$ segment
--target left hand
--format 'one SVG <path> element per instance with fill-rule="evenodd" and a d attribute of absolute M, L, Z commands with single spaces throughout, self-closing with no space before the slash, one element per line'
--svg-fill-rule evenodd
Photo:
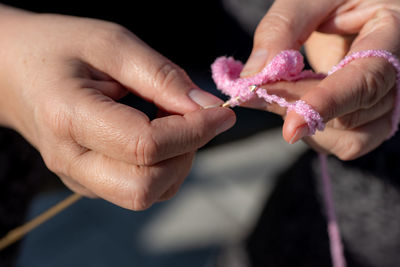
<path fill-rule="evenodd" d="M 2 61 L 0 65 L 0 125 L 12 128 L 25 137 L 41 154 L 47 167 L 56 174 L 73 191 L 86 196 L 97 196 L 122 207 L 134 210 L 148 209 L 155 202 L 172 198 L 189 173 L 196 150 L 235 123 L 234 111 L 221 107 L 206 109 L 207 106 L 220 105 L 223 101 L 197 87 L 182 69 L 152 49 L 136 36 L 121 26 L 111 22 L 53 14 L 40 14 L 14 9 L 0 4 L 0 52 Z M 153 120 L 134 106 L 125 105 L 117 101 L 129 91 L 174 115 L 158 118 Z"/>
<path fill-rule="evenodd" d="M 299 49 L 305 42 L 307 54 L 311 64 L 317 72 L 325 72 L 340 61 L 345 55 L 362 50 L 374 49 L 387 50 L 398 56 L 400 55 L 400 1 L 392 0 L 368 0 L 362 1 L 340 0 L 336 1 L 328 0 L 311 1 L 293 0 L 276 0 L 273 6 L 260 23 L 255 34 L 253 51 L 242 73 L 242 77 L 252 75 L 261 70 L 278 52 L 288 49 Z M 357 59 L 323 80 L 309 80 L 292 83 L 285 82 L 265 86 L 283 97 L 291 96 L 291 100 L 302 99 L 320 113 L 327 125 L 326 130 L 311 137 L 305 137 L 307 128 L 303 118 L 294 112 L 289 112 L 285 118 L 283 129 L 283 138 L 290 143 L 303 139 L 316 150 L 333 154 L 344 160 L 350 160 L 362 156 L 375 148 L 385 141 L 392 129 L 391 118 L 394 105 L 396 76 L 395 70 L 386 60 L 378 58 Z M 266 105 L 257 100 L 245 105 L 285 115 L 285 111 L 273 105 Z"/>

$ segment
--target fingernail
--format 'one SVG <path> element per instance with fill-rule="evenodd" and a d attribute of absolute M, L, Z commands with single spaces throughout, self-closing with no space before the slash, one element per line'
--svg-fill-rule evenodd
<path fill-rule="evenodd" d="M 259 72 L 260 72 L 265 65 L 267 60 L 268 54 L 267 50 L 261 49 L 263 50 L 258 50 L 251 54 L 240 75 L 240 77 L 245 77 L 250 76 Z"/>
<path fill-rule="evenodd" d="M 233 116 L 229 116 L 229 118 L 224 121 L 216 130 L 216 135 L 218 135 L 223 132 L 229 129 L 235 124 L 236 120 L 237 119 Z"/>
<path fill-rule="evenodd" d="M 296 130 L 294 134 L 289 142 L 290 144 L 294 144 L 295 143 L 302 138 L 308 135 L 309 131 L 308 127 L 305 123 L 304 125 L 299 126 Z"/>
<path fill-rule="evenodd" d="M 223 104 L 224 103 L 222 100 L 215 96 L 205 91 L 198 89 L 192 89 L 188 94 L 189 97 L 196 103 L 202 107 L 206 109 L 206 108 L 217 107 Z"/>

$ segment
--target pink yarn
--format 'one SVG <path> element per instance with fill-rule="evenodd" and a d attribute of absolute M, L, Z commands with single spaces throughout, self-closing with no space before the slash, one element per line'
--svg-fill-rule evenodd
<path fill-rule="evenodd" d="M 308 104 L 301 100 L 290 102 L 279 96 L 268 94 L 267 90 L 258 87 L 262 85 L 279 81 L 293 81 L 305 78 L 322 78 L 326 76 L 322 74 L 316 74 L 311 71 L 304 71 L 303 57 L 298 51 L 292 50 L 287 50 L 280 53 L 257 75 L 247 78 L 240 78 L 240 73 L 243 68 L 243 63 L 236 61 L 231 57 L 219 57 L 212 65 L 212 76 L 218 88 L 224 93 L 231 97 L 229 103 L 231 107 L 235 106 L 247 101 L 256 96 L 263 98 L 266 102 L 270 103 L 274 102 L 283 107 L 287 107 L 287 112 L 292 110 L 301 115 L 308 125 L 309 131 L 309 136 L 315 134 L 316 130 L 324 130 L 325 125 L 321 116 Z M 345 267 L 346 263 L 343 253 L 343 246 L 341 242 L 340 233 L 333 202 L 331 181 L 327 166 L 327 156 L 321 153 L 319 157 L 321 168 L 325 206 L 328 225 L 328 233 L 330 245 L 332 261 L 334 267 Z M 392 115 L 392 128 L 388 138 L 392 137 L 398 129 L 398 125 L 400 121 L 400 61 L 390 52 L 383 50 L 367 50 L 356 52 L 347 56 L 327 74 L 330 75 L 349 64 L 352 60 L 371 57 L 377 57 L 385 59 L 395 68 L 397 75 L 396 87 L 397 91 L 394 109 Z M 258 89 L 255 92 L 249 89 L 255 85 Z"/>
<path fill-rule="evenodd" d="M 223 92 L 231 97 L 231 106 L 235 106 L 252 98 L 255 95 L 249 90 L 249 86 L 266 84 L 284 80 L 289 81 L 298 80 L 307 77 L 314 76 L 321 77 L 310 71 L 301 71 L 304 67 L 303 58 L 299 52 L 294 50 L 288 50 L 282 52 L 275 57 L 261 72 L 254 76 L 247 78 L 240 78 L 240 73 L 243 69 L 243 65 L 240 61 L 236 61 L 231 57 L 227 58 L 223 57 L 218 58 L 212 65 L 212 76 L 218 88 Z M 241 100 L 237 99 L 238 96 Z"/>
<path fill-rule="evenodd" d="M 243 68 L 243 64 L 239 61 L 235 61 L 232 57 L 219 57 L 211 66 L 213 79 L 219 89 L 224 93 L 230 96 L 230 106 L 233 107 L 249 100 L 256 95 L 269 103 L 275 102 L 289 111 L 293 110 L 302 116 L 308 125 L 309 131 L 309 136 L 315 134 L 316 130 L 322 131 L 325 125 L 321 116 L 309 105 L 302 100 L 298 100 L 294 102 L 287 102 L 284 98 L 274 95 L 268 94 L 267 90 L 259 87 L 255 94 L 248 88 L 254 85 L 258 86 L 279 81 L 293 81 L 305 78 L 324 78 L 325 74 L 316 74 L 309 70 L 303 70 L 304 66 L 302 55 L 298 51 L 292 50 L 286 50 L 275 56 L 272 60 L 261 72 L 254 76 L 247 78 L 240 78 L 240 73 Z M 381 50 L 367 50 L 354 53 L 346 57 L 328 73 L 329 76 L 355 59 L 371 57 L 378 57 L 386 59 L 396 69 L 397 75 L 397 89 L 399 92 L 400 76 L 400 62 L 394 55 L 387 51 Z M 400 93 L 396 93 L 396 104 L 394 108 L 392 119 L 392 130 L 388 138 L 394 135 L 397 130 L 400 119 Z"/>
<path fill-rule="evenodd" d="M 322 130 L 326 127 L 319 113 L 314 110 L 310 105 L 301 100 L 293 102 L 288 102 L 283 98 L 276 95 L 272 95 L 268 94 L 267 90 L 262 88 L 258 88 L 255 94 L 249 89 L 250 86 L 267 84 L 279 81 L 293 81 L 305 78 L 322 78 L 326 76 L 322 74 L 316 74 L 309 70 L 303 71 L 304 65 L 302 56 L 298 51 L 292 50 L 286 50 L 278 54 L 261 72 L 254 76 L 247 78 L 240 78 L 240 73 L 243 68 L 243 64 L 239 61 L 235 61 L 232 57 L 227 58 L 223 57 L 218 58 L 212 65 L 212 76 L 218 88 L 224 93 L 231 97 L 230 102 L 231 107 L 238 105 L 251 99 L 256 95 L 269 103 L 275 102 L 289 111 L 292 110 L 304 117 L 309 129 L 309 135 L 314 135 L 316 130 Z"/>
<path fill-rule="evenodd" d="M 330 251 L 333 264 L 333 267 L 345 267 L 346 265 L 345 258 L 343 254 L 343 246 L 341 240 L 339 227 L 335 211 L 334 203 L 333 199 L 332 192 L 331 178 L 330 178 L 327 166 L 327 155 L 323 154 L 319 154 L 319 159 L 320 163 L 323 193 L 324 204 L 326 212 L 327 222 L 327 226 L 328 234 L 330 245 Z"/>

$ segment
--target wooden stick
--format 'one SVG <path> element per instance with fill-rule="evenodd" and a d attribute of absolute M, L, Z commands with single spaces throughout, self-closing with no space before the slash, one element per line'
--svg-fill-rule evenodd
<path fill-rule="evenodd" d="M 8 232 L 4 237 L 0 239 L 0 251 L 4 249 L 19 240 L 23 237 L 28 233 L 40 225 L 53 217 L 83 197 L 75 193 L 74 193 L 55 205 L 25 224 L 14 229 Z"/>

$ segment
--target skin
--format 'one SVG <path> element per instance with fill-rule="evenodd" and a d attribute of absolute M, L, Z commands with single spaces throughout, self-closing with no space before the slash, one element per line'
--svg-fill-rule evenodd
<path fill-rule="evenodd" d="M 0 56 L 2 60 L 0 67 L 0 124 L 20 132 L 41 154 L 48 168 L 59 176 L 64 183 L 74 191 L 87 196 L 100 197 L 127 209 L 140 210 L 148 208 L 155 202 L 168 199 L 176 193 L 189 171 L 196 151 L 214 137 L 235 124 L 235 115 L 230 109 L 215 107 L 221 104 L 221 100 L 197 87 L 179 67 L 149 47 L 135 35 L 119 25 L 99 20 L 48 14 L 36 14 L 0 5 Z M 155 104 L 168 115 L 152 120 L 139 110 L 116 102 L 128 93 L 133 93 Z"/>
<path fill-rule="evenodd" d="M 387 50 L 400 57 L 400 2 L 396 0 L 323 0 L 314 1 L 292 0 L 277 0 L 257 27 L 254 38 L 254 47 L 242 73 L 242 77 L 250 76 L 260 71 L 279 51 L 287 49 L 299 49 L 304 44 L 310 63 L 316 72 L 326 72 L 346 55 L 360 50 L 377 49 Z M 284 116 L 283 137 L 287 142 L 292 143 L 302 139 L 319 152 L 334 154 L 342 160 L 349 160 L 357 158 L 369 152 L 386 140 L 391 129 L 391 115 L 394 104 L 396 74 L 394 68 L 385 60 L 377 58 L 355 60 L 342 69 L 322 80 L 310 80 L 293 83 L 279 83 L 267 87 L 294 100 L 301 99 L 310 104 L 324 119 L 328 126 L 326 130 L 311 137 L 305 137 L 304 120 L 294 112 L 287 113 L 274 105 L 266 105 L 259 101 L 248 102 L 245 106 L 268 110 Z"/>
<path fill-rule="evenodd" d="M 0 54 L 2 61 L 0 68 L 0 124 L 15 129 L 39 150 L 48 168 L 57 174 L 69 188 L 83 195 L 101 197 L 122 207 L 134 210 L 146 209 L 158 201 L 168 199 L 174 195 L 189 172 L 196 150 L 217 135 L 231 127 L 235 121 L 234 113 L 230 109 L 209 107 L 218 106 L 222 101 L 198 88 L 179 67 L 149 47 L 132 33 L 117 24 L 90 19 L 47 14 L 35 14 L 0 5 Z M 400 22 L 400 3 L 394 0 L 366 0 L 362 1 L 328 0 L 309 1 L 297 0 L 277 0 L 259 25 L 255 34 L 253 51 L 241 76 L 249 76 L 261 70 L 275 54 L 284 49 L 299 49 L 304 43 L 310 61 L 315 70 L 325 72 L 346 54 L 364 49 L 384 49 L 400 56 L 399 26 Z M 328 128 L 312 137 L 303 138 L 304 120 L 293 112 L 287 114 L 280 108 L 255 101 L 246 105 L 281 114 L 285 119 L 282 136 L 291 144 L 302 138 L 315 149 L 335 155 L 344 160 L 354 159 L 372 150 L 385 140 L 391 128 L 390 119 L 393 104 L 395 73 L 392 67 L 382 59 L 370 58 L 355 61 L 326 79 L 301 81 L 294 83 L 278 83 L 267 88 L 292 100 L 303 99 L 317 110 L 328 124 Z M 120 104 L 116 101 L 128 93 L 133 93 L 155 104 L 170 115 L 150 121 L 148 117 L 137 109 Z"/>

